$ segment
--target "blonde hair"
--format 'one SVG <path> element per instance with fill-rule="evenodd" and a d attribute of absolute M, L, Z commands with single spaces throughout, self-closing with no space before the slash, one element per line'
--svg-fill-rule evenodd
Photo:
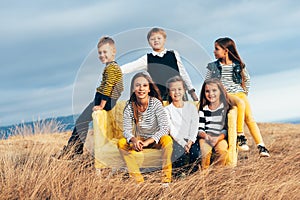
<path fill-rule="evenodd" d="M 168 96 L 168 102 L 171 103 L 172 101 L 172 99 L 170 95 L 170 84 L 176 82 L 182 82 L 183 87 L 186 92 L 187 88 L 187 87 L 184 80 L 183 81 L 182 77 L 177 75 L 177 76 L 172 77 L 169 79 L 168 79 L 166 83 Z M 185 99 L 185 94 L 183 97 L 183 101 L 187 101 L 186 97 Z"/>
<path fill-rule="evenodd" d="M 114 47 L 115 47 L 115 43 L 113 39 L 111 37 L 107 36 L 102 36 L 104 37 L 101 37 L 99 41 L 97 46 L 98 48 L 103 45 L 106 44 L 108 44 Z"/>
<path fill-rule="evenodd" d="M 158 33 L 162 34 L 165 39 L 166 39 L 167 35 L 164 29 L 155 27 L 156 28 L 153 28 L 148 32 L 147 37 L 148 42 L 149 40 L 149 39 L 153 33 Z"/>

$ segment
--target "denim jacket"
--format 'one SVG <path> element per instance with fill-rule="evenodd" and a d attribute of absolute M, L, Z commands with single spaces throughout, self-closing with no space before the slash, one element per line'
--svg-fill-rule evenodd
<path fill-rule="evenodd" d="M 216 78 L 221 79 L 221 76 L 222 68 L 219 61 L 218 60 L 213 62 L 212 62 L 208 64 L 207 68 L 211 71 L 211 78 Z M 238 63 L 234 63 L 233 65 L 233 69 L 232 78 L 235 83 L 240 84 L 242 83 L 242 79 L 241 72 L 242 68 L 240 64 Z"/>

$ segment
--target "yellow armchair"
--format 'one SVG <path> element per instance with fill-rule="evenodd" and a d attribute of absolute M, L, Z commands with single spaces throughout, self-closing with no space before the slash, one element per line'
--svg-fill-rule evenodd
<path fill-rule="evenodd" d="M 118 140 L 123 137 L 123 111 L 127 101 L 118 101 L 115 107 L 110 111 L 106 111 L 102 110 L 93 112 L 92 117 L 93 117 L 94 139 L 94 148 L 95 168 L 112 168 L 117 169 L 121 168 L 126 167 L 125 163 L 122 159 L 119 152 L 117 145 Z M 236 125 L 237 111 L 235 106 L 228 112 L 228 142 L 229 144 L 227 161 L 226 165 L 231 166 L 236 166 L 237 162 L 236 133 Z M 157 168 L 161 167 L 161 150 L 153 149 L 146 149 L 141 152 L 135 152 L 135 155 L 141 168 Z M 195 106 L 197 106 L 197 102 L 195 102 Z"/>

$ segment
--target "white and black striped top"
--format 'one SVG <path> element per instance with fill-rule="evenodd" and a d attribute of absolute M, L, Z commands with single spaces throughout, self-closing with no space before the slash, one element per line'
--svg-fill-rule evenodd
<path fill-rule="evenodd" d="M 167 115 L 162 104 L 158 99 L 154 97 L 149 97 L 149 103 L 147 108 L 144 112 L 140 113 L 138 127 L 136 127 L 134 120 L 133 109 L 131 103 L 126 106 L 124 110 L 123 125 L 124 130 L 123 133 L 124 137 L 126 138 L 128 143 L 132 137 L 137 137 L 139 136 L 146 139 L 150 138 L 154 139 L 157 144 L 163 135 L 167 135 L 169 132 L 169 128 L 168 124 Z"/>
<path fill-rule="evenodd" d="M 226 117 L 227 113 L 225 109 L 224 110 L 224 105 L 222 102 L 218 108 L 214 110 L 210 110 L 208 106 L 209 105 L 204 106 L 202 111 L 201 109 L 199 112 L 199 132 L 204 132 L 209 135 L 214 136 L 218 136 L 221 134 L 225 134 L 225 136 L 227 136 L 227 132 Z"/>
<path fill-rule="evenodd" d="M 241 92 L 248 93 L 250 86 L 250 77 L 246 69 L 247 68 L 244 68 L 245 78 L 245 85 L 247 89 L 247 91 L 244 90 L 241 85 L 234 82 L 232 78 L 233 70 L 234 63 L 230 65 L 222 65 L 221 63 L 222 70 L 221 77 L 220 81 L 221 81 L 225 88 L 228 93 L 237 93 Z M 208 68 L 206 75 L 206 79 L 208 79 L 212 78 L 212 73 Z"/>

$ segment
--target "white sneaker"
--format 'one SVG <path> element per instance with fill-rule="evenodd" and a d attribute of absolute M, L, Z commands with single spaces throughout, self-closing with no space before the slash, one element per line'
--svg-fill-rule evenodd
<path fill-rule="evenodd" d="M 171 183 L 163 183 L 161 184 L 163 188 L 169 188 L 170 187 L 169 184 Z"/>
<path fill-rule="evenodd" d="M 237 138 L 237 148 L 241 151 L 249 151 L 249 146 L 247 144 L 247 140 L 245 136 L 246 135 L 238 135 Z"/>
<path fill-rule="evenodd" d="M 259 145 L 257 146 L 259 150 L 260 157 L 270 157 L 270 155 L 268 149 L 264 146 Z"/>

